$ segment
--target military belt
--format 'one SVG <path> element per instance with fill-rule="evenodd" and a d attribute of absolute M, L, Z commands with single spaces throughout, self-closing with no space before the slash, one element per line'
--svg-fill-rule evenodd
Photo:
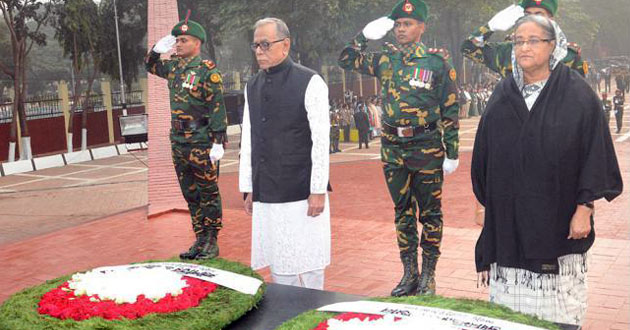
<path fill-rule="evenodd" d="M 191 120 L 173 120 L 171 121 L 172 127 L 173 129 L 178 130 L 196 130 L 204 127 L 208 125 L 209 121 L 208 118 L 201 118 L 203 119 Z"/>
<path fill-rule="evenodd" d="M 424 134 L 435 130 L 437 127 L 436 121 L 422 126 L 417 126 L 397 127 L 389 125 L 385 122 L 383 126 L 383 130 L 385 133 L 395 135 L 399 137 L 412 137 Z"/>

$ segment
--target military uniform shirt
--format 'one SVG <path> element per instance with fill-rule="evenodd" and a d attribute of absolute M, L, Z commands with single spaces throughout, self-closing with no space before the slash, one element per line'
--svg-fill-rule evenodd
<path fill-rule="evenodd" d="M 148 72 L 168 80 L 168 85 L 170 93 L 171 120 L 177 120 L 188 121 L 206 118 L 210 121 L 207 126 L 200 129 L 179 131 L 171 128 L 171 140 L 175 142 L 204 144 L 211 143 L 222 143 L 226 140 L 227 119 L 223 96 L 222 77 L 214 62 L 207 60 L 203 60 L 198 56 L 187 58 L 181 58 L 173 56 L 168 60 L 159 59 L 161 54 L 151 51 L 147 57 L 145 64 Z"/>
<path fill-rule="evenodd" d="M 459 142 L 458 135 L 459 124 L 458 119 L 459 105 L 457 101 L 456 73 L 450 62 L 448 54 L 444 50 L 428 49 L 421 42 L 408 44 L 399 48 L 387 43 L 380 52 L 366 53 L 367 40 L 363 34 L 359 33 L 343 50 L 339 59 L 339 64 L 342 68 L 377 77 L 380 81 L 383 110 L 381 119 L 384 124 L 395 127 L 416 126 L 424 126 L 436 123 L 443 131 L 443 141 L 445 145 L 447 157 L 451 159 L 457 159 Z M 390 141 L 404 143 L 427 139 L 421 135 L 412 137 L 401 137 L 384 133 L 384 137 Z"/>

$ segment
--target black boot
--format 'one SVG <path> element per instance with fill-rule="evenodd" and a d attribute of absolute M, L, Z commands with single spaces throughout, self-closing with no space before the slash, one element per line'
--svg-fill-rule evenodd
<path fill-rule="evenodd" d="M 417 295 L 435 295 L 436 291 L 435 272 L 438 257 L 434 256 L 427 256 L 423 254 L 422 259 L 422 271 L 420 277 L 420 282 L 418 286 Z"/>
<path fill-rule="evenodd" d="M 203 259 L 213 259 L 219 255 L 219 249 L 217 239 L 217 235 L 218 233 L 216 229 L 210 229 L 208 233 L 203 234 L 200 239 L 202 243 L 199 253 L 194 258 L 198 260 Z"/>
<path fill-rule="evenodd" d="M 417 252 L 401 252 L 401 260 L 403 264 L 404 269 L 404 273 L 402 278 L 399 283 L 392 291 L 391 296 L 397 297 L 402 296 L 415 295 L 419 284 L 418 263 L 417 256 Z"/>
<path fill-rule="evenodd" d="M 197 234 L 196 232 L 196 239 L 192 246 L 188 249 L 190 250 L 180 253 L 179 257 L 182 259 L 194 259 L 200 251 L 200 250 L 202 243 L 200 240 L 200 238 L 202 234 Z"/>

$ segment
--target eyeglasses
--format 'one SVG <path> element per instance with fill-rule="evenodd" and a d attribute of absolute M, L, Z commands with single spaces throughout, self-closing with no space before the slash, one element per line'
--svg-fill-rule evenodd
<path fill-rule="evenodd" d="M 527 43 L 530 47 L 534 48 L 538 46 L 543 42 L 549 42 L 554 40 L 556 39 L 531 39 L 529 40 L 517 40 L 513 41 L 513 45 L 518 48 L 524 47 Z"/>
<path fill-rule="evenodd" d="M 255 52 L 256 51 L 258 47 L 260 47 L 262 51 L 268 51 L 273 44 L 280 42 L 286 39 L 287 38 L 283 38 L 278 40 L 269 42 L 268 41 L 264 41 L 259 43 L 254 43 L 256 42 L 251 43 L 250 46 L 251 50 Z"/>

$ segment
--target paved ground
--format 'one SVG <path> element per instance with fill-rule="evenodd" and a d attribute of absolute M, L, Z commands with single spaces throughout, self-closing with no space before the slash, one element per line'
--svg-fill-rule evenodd
<path fill-rule="evenodd" d="M 146 204 L 146 155 L 138 153 L 84 164 L 0 178 L 0 263 L 2 270 L 0 281 L 0 302 L 18 290 L 65 274 L 105 265 L 111 265 L 172 256 L 187 248 L 193 238 L 187 214 L 174 212 L 146 220 L 146 208 L 136 208 Z M 342 144 L 343 152 L 331 156 L 331 181 L 335 191 L 331 194 L 333 259 L 326 273 L 326 290 L 373 296 L 387 295 L 399 279 L 402 271 L 398 256 L 393 225 L 393 208 L 384 183 L 376 139 L 369 149 L 358 150 L 354 144 Z M 612 203 L 598 202 L 596 223 L 597 239 L 592 251 L 592 260 L 589 270 L 589 306 L 585 329 L 630 329 L 630 228 L 628 216 L 630 212 L 630 194 L 626 192 Z M 454 175 L 447 177 L 444 188 L 445 228 L 442 257 L 438 265 L 438 295 L 486 299 L 488 290 L 478 287 L 473 261 L 473 247 L 481 229 L 473 224 L 474 202 L 470 187 L 470 151 L 477 122 L 474 118 L 462 121 L 462 151 L 460 168 Z M 220 186 L 224 201 L 225 228 L 220 235 L 222 257 L 249 263 L 250 247 L 250 221 L 241 208 L 241 195 L 237 190 L 237 153 L 234 142 L 222 163 Z M 630 132 L 627 128 L 614 138 L 625 181 L 630 183 Z M 261 271 L 265 278 L 269 279 L 268 271 Z M 118 214 L 102 218 L 102 214 Z"/>
<path fill-rule="evenodd" d="M 147 182 L 146 151 L 110 158 L 4 177 L 0 177 L 0 240 L 0 245 L 57 230 L 70 227 L 147 204 Z"/>

